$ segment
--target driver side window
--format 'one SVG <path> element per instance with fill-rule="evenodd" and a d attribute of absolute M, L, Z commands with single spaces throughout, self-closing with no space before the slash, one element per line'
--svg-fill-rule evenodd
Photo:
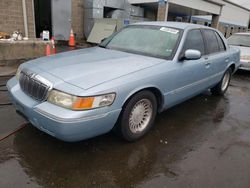
<path fill-rule="evenodd" d="M 184 46 L 182 52 L 185 53 L 185 51 L 189 49 L 196 50 L 200 51 L 203 56 L 205 53 L 205 47 L 201 31 L 198 29 L 194 29 L 196 30 L 192 30 L 188 32 L 185 43 L 184 42 Z"/>

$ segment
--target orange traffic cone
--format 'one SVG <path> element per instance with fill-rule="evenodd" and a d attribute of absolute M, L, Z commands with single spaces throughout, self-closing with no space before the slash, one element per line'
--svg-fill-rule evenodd
<path fill-rule="evenodd" d="M 48 42 L 46 45 L 45 55 L 48 56 L 50 56 L 51 55 L 50 46 Z"/>
<path fill-rule="evenodd" d="M 51 54 L 56 54 L 55 40 L 54 36 L 52 36 L 51 41 L 52 45 L 52 49 Z"/>
<path fill-rule="evenodd" d="M 69 46 L 71 47 L 75 47 L 75 39 L 73 31 L 73 29 L 71 29 L 71 31 L 69 41 Z"/>

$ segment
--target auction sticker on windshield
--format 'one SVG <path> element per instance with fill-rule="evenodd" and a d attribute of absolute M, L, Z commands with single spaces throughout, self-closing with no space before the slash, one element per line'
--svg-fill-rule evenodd
<path fill-rule="evenodd" d="M 162 26 L 160 30 L 164 32 L 167 32 L 173 34 L 177 34 L 180 32 L 178 30 L 170 28 L 163 27 Z"/>

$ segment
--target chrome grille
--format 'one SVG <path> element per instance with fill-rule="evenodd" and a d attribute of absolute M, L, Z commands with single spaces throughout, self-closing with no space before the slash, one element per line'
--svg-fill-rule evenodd
<path fill-rule="evenodd" d="M 48 81 L 41 77 L 32 73 L 30 73 L 22 71 L 20 74 L 19 83 L 22 90 L 25 93 L 36 100 L 41 101 L 43 101 L 47 99 L 48 93 L 52 86 Z"/>

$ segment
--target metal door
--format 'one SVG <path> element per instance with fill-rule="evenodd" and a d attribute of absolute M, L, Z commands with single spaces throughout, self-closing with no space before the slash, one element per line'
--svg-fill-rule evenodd
<path fill-rule="evenodd" d="M 68 40 L 70 35 L 71 25 L 71 0 L 52 0 L 52 31 L 54 36 L 56 40 Z"/>

